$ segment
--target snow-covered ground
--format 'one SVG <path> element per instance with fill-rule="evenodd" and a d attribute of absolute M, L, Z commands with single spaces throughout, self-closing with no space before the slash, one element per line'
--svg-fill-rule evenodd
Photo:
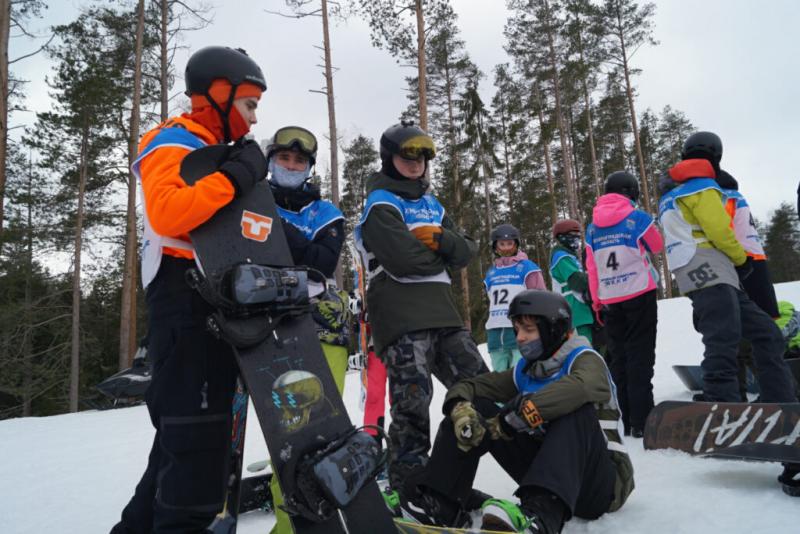
<path fill-rule="evenodd" d="M 124 409 L 37 418 L 14 419 L 0 422 L 0 532 L 20 534 L 65 533 L 90 534 L 108 532 L 131 495 L 144 469 L 153 434 L 145 406 Z M 623 509 L 593 522 L 574 520 L 566 524 L 565 533 L 661 534 L 696 533 L 750 534 L 799 532 L 800 500 L 784 495 L 775 479 L 781 468 L 776 464 L 739 462 L 696 458 L 674 451 L 643 451 L 641 439 L 626 440 L 636 471 L 636 489 Z M 672 364 L 699 364 L 703 345 L 691 325 L 691 309 L 688 299 L 679 298 L 660 302 L 655 383 L 656 402 L 668 399 L 689 399 L 689 395 L 671 369 Z M 476 486 L 499 497 L 511 498 L 515 485 L 489 456 L 480 466 Z M 246 442 L 245 464 L 265 458 L 266 449 L 253 412 Z M 239 531 L 243 534 L 267 534 L 274 521 L 273 516 L 255 512 L 241 517 Z M 352 419 L 360 421 L 358 376 L 352 372 L 347 378 L 345 398 Z M 778 298 L 800 304 L 800 282 L 777 285 Z M 434 426 L 442 419 L 439 410 L 445 390 L 439 385 L 431 411 Z"/>

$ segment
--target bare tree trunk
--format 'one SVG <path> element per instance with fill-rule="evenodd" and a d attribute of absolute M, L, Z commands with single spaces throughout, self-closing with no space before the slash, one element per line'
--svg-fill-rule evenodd
<path fill-rule="evenodd" d="M 70 412 L 78 412 L 80 357 L 80 314 L 81 280 L 82 233 L 84 214 L 84 200 L 88 170 L 88 142 L 89 130 L 87 125 L 82 132 L 79 168 L 78 201 L 75 228 L 73 270 L 72 297 L 71 355 L 69 400 Z"/>
<path fill-rule="evenodd" d="M 128 189 L 125 248 L 121 302 L 118 366 L 122 371 L 131 366 L 136 349 L 136 279 L 137 243 L 136 192 L 136 178 L 130 170 L 128 176 Z M 139 0 L 137 8 L 137 20 L 133 91 L 128 146 L 128 159 L 129 169 L 136 157 L 140 124 L 141 79 L 144 24 L 144 0 Z"/>
<path fill-rule="evenodd" d="M 508 192 L 509 211 L 510 210 L 512 225 L 515 220 L 517 214 L 514 205 L 513 186 L 511 176 L 506 123 L 505 110 L 504 105 L 501 104 L 500 114 L 501 122 L 501 128 L 503 140 L 503 151 L 506 185 Z"/>
<path fill-rule="evenodd" d="M 456 147 L 455 121 L 453 112 L 452 91 L 451 81 L 448 63 L 445 61 L 445 74 L 448 112 L 448 126 L 451 148 L 451 158 L 454 194 L 454 204 L 458 209 L 457 223 L 460 229 L 464 227 L 462 203 L 461 200 L 462 196 L 459 166 L 459 156 Z M 460 272 L 462 290 L 463 308 L 464 319 L 467 330 L 471 330 L 470 304 L 470 291 L 469 284 L 468 267 L 464 267 Z M 449 57 L 449 50 L 446 55 Z"/>
<path fill-rule="evenodd" d="M 32 276 L 33 270 L 32 251 L 33 247 L 32 206 L 32 163 L 29 155 L 29 161 L 27 191 L 28 196 L 27 203 L 27 218 L 26 260 L 27 266 L 25 276 L 25 324 L 26 322 L 23 356 L 23 404 L 22 417 L 28 417 L 32 415 L 32 401 L 33 395 L 32 386 L 33 382 L 32 369 L 33 364 L 32 355 L 32 304 Z"/>
<path fill-rule="evenodd" d="M 490 188 L 489 183 L 491 175 L 488 165 L 482 168 L 484 176 L 484 193 L 486 198 L 485 203 L 485 220 L 487 229 L 486 234 L 488 235 L 491 231 L 493 227 L 491 199 L 490 198 Z"/>
<path fill-rule="evenodd" d="M 422 0 L 415 0 L 415 5 L 417 25 L 417 43 L 418 65 L 418 93 L 420 121 L 420 127 L 427 132 L 428 126 L 427 93 L 426 68 L 425 43 L 425 33 L 424 18 Z"/>
<path fill-rule="evenodd" d="M 339 207 L 340 202 L 339 185 L 338 150 L 337 128 L 335 110 L 335 104 L 330 40 L 328 18 L 327 0 L 321 0 L 321 11 L 323 27 L 324 64 L 326 85 L 326 92 L 328 108 L 329 133 L 330 141 L 330 163 L 332 200 L 335 206 Z M 341 261 L 336 266 L 335 275 L 336 283 L 339 288 L 343 288 L 343 275 Z"/>
<path fill-rule="evenodd" d="M 567 122 L 566 126 L 569 133 L 567 140 L 567 146 L 571 160 L 573 180 L 575 185 L 575 190 L 576 206 L 577 206 L 580 219 L 582 222 L 583 213 L 581 209 L 582 204 L 580 186 L 580 176 L 578 164 L 578 159 L 575 148 L 576 144 L 576 137 L 572 112 L 572 107 L 568 107 L 569 114 L 567 118 Z"/>
<path fill-rule="evenodd" d="M 585 109 L 586 111 L 586 122 L 589 144 L 592 170 L 596 191 L 598 198 L 602 193 L 602 186 L 599 171 L 593 134 L 593 125 L 591 107 L 591 100 L 588 88 L 588 72 L 584 72 L 584 74 L 581 78 Z M 580 62 L 583 67 L 586 67 L 584 56 L 583 45 L 580 30 L 577 33 L 579 56 Z"/>
<path fill-rule="evenodd" d="M 551 200 L 551 215 L 552 219 L 551 224 L 555 224 L 556 220 L 558 219 L 557 214 L 556 202 L 554 188 L 554 178 L 552 168 L 552 163 L 549 148 L 549 140 L 541 137 L 540 141 L 542 145 L 544 154 L 546 169 L 546 174 L 548 185 L 548 189 Z M 542 133 L 545 131 L 543 108 L 544 103 L 539 88 L 535 86 L 535 91 L 538 102 L 537 110 L 540 129 Z"/>
<path fill-rule="evenodd" d="M 548 46 L 550 66 L 553 72 L 553 81 L 557 123 L 559 131 L 559 137 L 563 163 L 564 177 L 567 191 L 568 207 L 569 214 L 571 218 L 579 219 L 579 217 L 575 186 L 571 170 L 570 159 L 566 138 L 567 134 L 562 113 L 562 106 L 560 92 L 560 80 L 557 61 L 555 53 L 555 46 L 552 27 L 548 31 Z M 543 0 L 543 4 L 547 13 L 548 23 L 552 23 L 552 18 L 547 0 Z"/>
<path fill-rule="evenodd" d="M 492 229 L 492 216 L 490 190 L 490 181 L 494 174 L 493 170 L 485 153 L 485 145 L 483 137 L 483 129 L 482 114 L 478 113 L 477 117 L 478 125 L 479 159 L 480 157 L 479 169 L 482 169 L 484 174 L 484 183 L 485 205 L 486 215 L 485 219 L 486 227 L 486 231 L 485 235 L 489 235 Z"/>
<path fill-rule="evenodd" d="M 6 179 L 6 170 L 8 127 L 9 70 L 8 59 L 8 50 L 10 30 L 11 6 L 10 0 L 0 0 L 0 251 L 4 240 L 3 232 L 4 216 L 4 203 Z"/>
<path fill-rule="evenodd" d="M 160 116 L 161 122 L 167 120 L 168 116 L 168 103 L 169 97 L 168 93 L 169 89 L 168 84 L 168 21 L 169 5 L 168 0 L 160 0 L 161 11 L 160 32 L 160 100 Z"/>
<path fill-rule="evenodd" d="M 626 92 L 631 122 L 641 179 L 645 210 L 652 213 L 653 209 L 650 200 L 649 187 L 639 135 L 629 70 L 628 60 L 624 36 L 622 32 L 622 26 L 621 13 L 618 8 L 617 12 L 618 24 L 618 31 L 617 36 L 620 41 L 624 75 L 626 84 Z"/>

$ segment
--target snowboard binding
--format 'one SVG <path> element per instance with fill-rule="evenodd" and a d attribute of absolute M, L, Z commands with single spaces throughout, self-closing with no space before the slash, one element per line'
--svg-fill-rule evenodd
<path fill-rule="evenodd" d="M 186 273 L 186 280 L 189 286 L 195 290 L 210 304 L 218 310 L 207 318 L 207 327 L 217 339 L 222 339 L 238 348 L 248 348 L 259 344 L 269 337 L 282 320 L 311 312 L 313 308 L 308 291 L 308 269 L 295 267 L 283 268 L 241 262 L 219 276 L 205 276 L 197 269 L 189 269 Z"/>
<path fill-rule="evenodd" d="M 379 427 L 370 426 L 351 429 L 335 439 L 320 445 L 311 447 L 284 466 L 284 475 L 280 479 L 285 491 L 285 502 L 281 507 L 292 516 L 300 516 L 314 522 L 324 522 L 349 504 L 366 484 L 375 479 L 388 459 L 388 450 L 381 451 L 381 447 L 373 436 L 362 430 L 366 428 L 373 428 L 385 437 L 385 432 Z"/>

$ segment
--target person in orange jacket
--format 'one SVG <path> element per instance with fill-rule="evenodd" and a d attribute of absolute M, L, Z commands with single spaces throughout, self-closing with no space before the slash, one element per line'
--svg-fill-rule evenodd
<path fill-rule="evenodd" d="M 153 378 L 145 398 L 156 433 L 144 473 L 112 534 L 204 531 L 224 504 L 232 422 L 231 407 L 238 370 L 230 347 L 207 332 L 204 319 L 214 310 L 185 281 L 185 272 L 196 264 L 189 232 L 206 221 L 237 196 L 246 194 L 267 175 L 267 163 L 258 144 L 242 139 L 256 121 L 256 107 L 267 86 L 261 69 L 243 50 L 224 47 L 206 47 L 193 54 L 186 65 L 186 93 L 191 97 L 192 111 L 166 121 L 144 135 L 131 171 L 141 180 L 144 203 L 144 234 L 142 252 L 142 274 L 148 311 L 149 350 L 153 364 Z M 203 146 L 234 141 L 227 160 L 214 172 L 188 186 L 180 174 L 182 160 L 191 152 Z"/>

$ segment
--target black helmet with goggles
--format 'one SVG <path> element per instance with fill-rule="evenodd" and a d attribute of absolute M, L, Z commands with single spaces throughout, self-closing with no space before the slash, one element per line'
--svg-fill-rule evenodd
<path fill-rule="evenodd" d="M 380 156 L 383 161 L 389 160 L 394 154 L 409 160 L 418 160 L 423 156 L 426 162 L 434 158 L 436 150 L 433 140 L 424 130 L 417 126 L 412 122 L 404 121 L 399 124 L 389 127 L 382 135 L 380 141 Z"/>

